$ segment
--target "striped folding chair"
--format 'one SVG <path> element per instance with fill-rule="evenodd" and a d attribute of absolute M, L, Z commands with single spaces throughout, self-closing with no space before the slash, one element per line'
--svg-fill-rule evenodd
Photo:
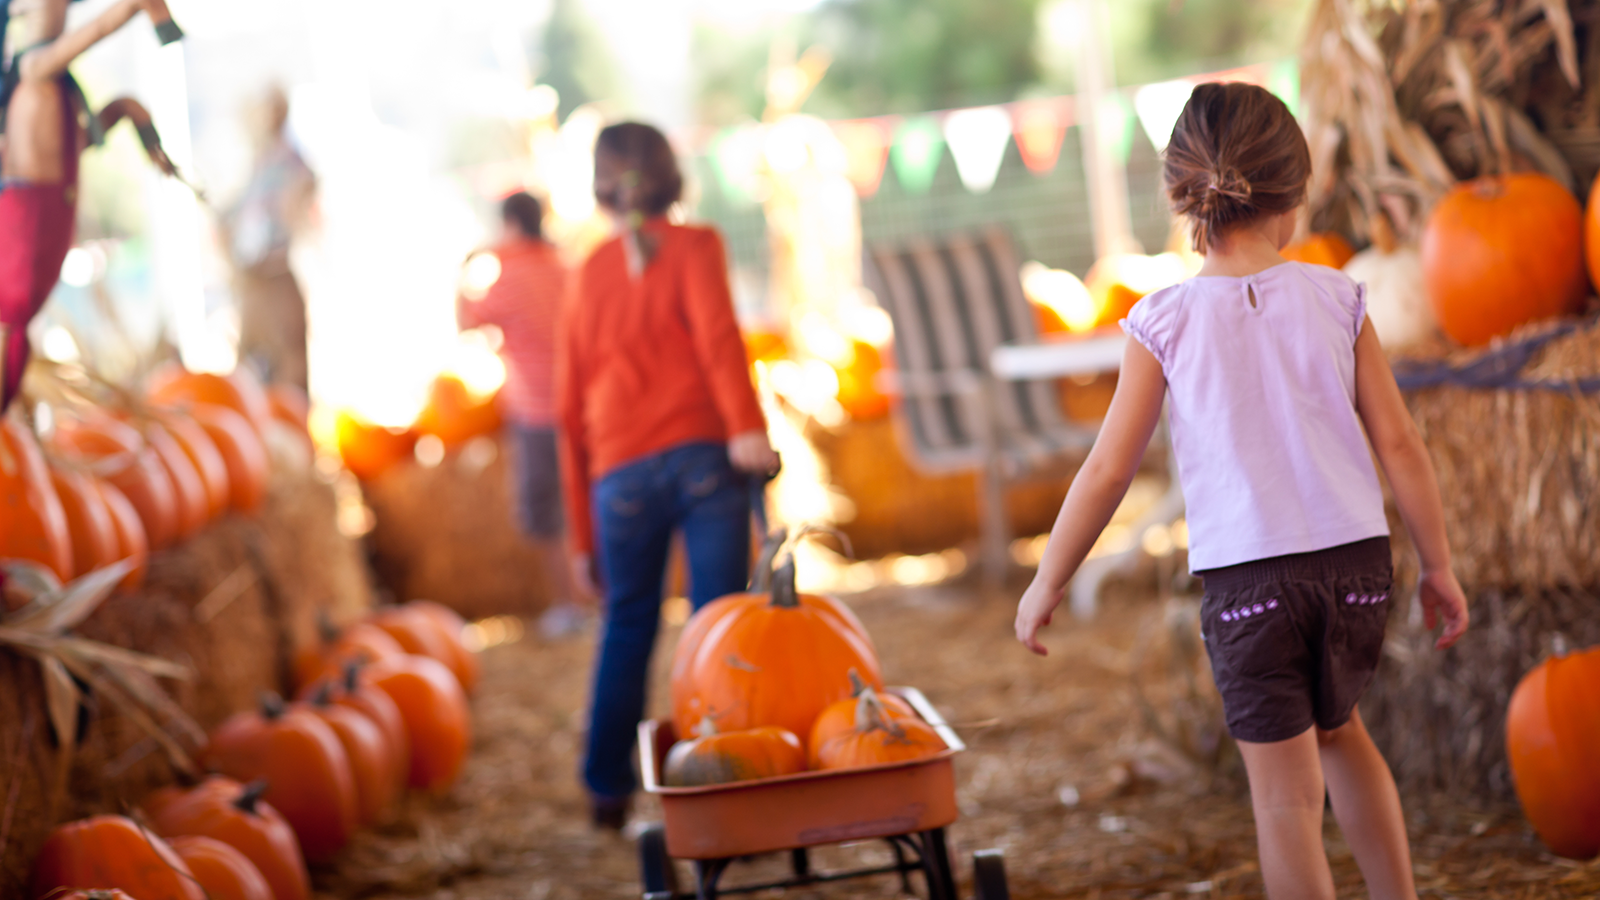
<path fill-rule="evenodd" d="M 1008 565 L 1010 535 L 1003 502 L 1005 483 L 1082 458 L 1098 432 L 1094 426 L 1068 422 L 1061 414 L 1055 377 L 1001 378 L 992 371 L 991 359 L 998 348 L 1037 341 L 1034 313 L 1023 292 L 1019 278 L 1020 259 L 1006 230 L 994 226 L 980 231 L 911 239 L 868 248 L 868 280 L 893 320 L 895 337 L 894 368 L 886 386 L 900 398 L 894 417 L 900 439 L 915 467 L 929 474 L 976 470 L 979 474 L 979 513 L 983 564 L 987 577 L 999 580 Z"/>

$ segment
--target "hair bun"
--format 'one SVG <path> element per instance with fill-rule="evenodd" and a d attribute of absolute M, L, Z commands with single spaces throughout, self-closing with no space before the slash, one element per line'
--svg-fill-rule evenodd
<path fill-rule="evenodd" d="M 1250 183 L 1239 170 L 1233 167 L 1222 167 L 1209 172 L 1209 179 L 1202 189 L 1202 195 L 1198 204 L 1200 213 L 1205 215 L 1218 210 L 1230 200 L 1248 204 L 1252 195 L 1252 189 Z"/>

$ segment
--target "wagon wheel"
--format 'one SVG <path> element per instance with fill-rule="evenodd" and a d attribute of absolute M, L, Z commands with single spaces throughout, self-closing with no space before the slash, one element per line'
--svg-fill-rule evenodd
<path fill-rule="evenodd" d="M 1003 852 L 997 849 L 977 850 L 973 856 L 975 900 L 1011 900 L 1004 865 Z"/>
<path fill-rule="evenodd" d="M 675 866 L 667 852 L 663 825 L 653 823 L 644 829 L 638 839 L 638 847 L 641 882 L 646 895 L 661 893 L 676 896 L 678 889 Z"/>

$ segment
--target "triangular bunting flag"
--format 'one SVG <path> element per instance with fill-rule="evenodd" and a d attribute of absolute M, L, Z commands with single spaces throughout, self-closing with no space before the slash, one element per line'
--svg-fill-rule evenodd
<path fill-rule="evenodd" d="M 1153 147 L 1159 152 L 1166 148 L 1173 130 L 1194 88 L 1194 84 L 1187 80 L 1181 79 L 1145 85 L 1137 89 L 1134 98 L 1134 106 L 1141 124 Z"/>
<path fill-rule="evenodd" d="M 902 188 L 911 195 L 928 192 L 937 171 L 944 143 L 937 120 L 930 116 L 920 116 L 904 120 L 895 133 L 891 154 L 895 174 Z"/>
<path fill-rule="evenodd" d="M 963 185 L 972 193 L 986 193 L 993 187 L 1008 144 L 1012 128 L 1009 114 L 1000 106 L 989 106 L 954 111 L 946 116 L 943 130 Z"/>
<path fill-rule="evenodd" d="M 1012 105 L 1014 136 L 1024 164 L 1035 174 L 1042 175 L 1052 171 L 1058 160 L 1065 131 L 1071 124 L 1071 98 L 1064 97 L 1047 100 L 1025 101 Z"/>
<path fill-rule="evenodd" d="M 886 163 L 890 144 L 890 134 L 887 125 L 880 119 L 859 119 L 830 122 L 831 127 L 846 152 L 846 174 L 860 197 L 867 198 L 875 194 L 879 187 Z"/>

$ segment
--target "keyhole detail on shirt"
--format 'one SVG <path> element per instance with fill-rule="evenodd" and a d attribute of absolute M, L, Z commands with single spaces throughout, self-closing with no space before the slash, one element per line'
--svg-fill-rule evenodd
<path fill-rule="evenodd" d="M 1253 286 L 1247 286 L 1247 293 L 1248 301 L 1253 309 L 1258 307 L 1256 295 Z"/>

